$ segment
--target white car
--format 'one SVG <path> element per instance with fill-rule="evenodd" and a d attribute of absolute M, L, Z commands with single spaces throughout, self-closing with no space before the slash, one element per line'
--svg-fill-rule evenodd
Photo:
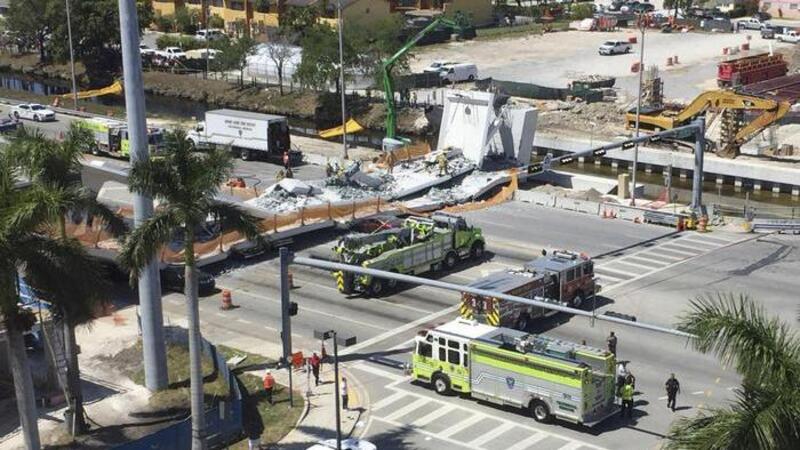
<path fill-rule="evenodd" d="M 473 81 L 478 78 L 478 72 L 476 64 L 466 63 L 457 63 L 455 64 L 449 64 L 441 66 L 440 74 L 441 78 L 449 82 Z"/>
<path fill-rule="evenodd" d="M 186 59 L 186 54 L 181 48 L 177 47 L 166 47 L 163 51 L 159 52 L 161 56 L 163 56 L 168 59 Z"/>
<path fill-rule="evenodd" d="M 367 441 L 355 439 L 342 439 L 341 444 L 341 450 L 377 450 L 377 446 Z M 337 444 L 336 439 L 327 439 L 329 440 L 322 441 L 308 448 L 307 450 L 329 450 L 337 448 Z"/>
<path fill-rule="evenodd" d="M 780 42 L 796 43 L 800 43 L 800 32 L 793 30 L 787 30 L 783 33 L 777 35 L 776 40 Z"/>
<path fill-rule="evenodd" d="M 29 119 L 37 122 L 44 121 L 55 121 L 55 112 L 40 104 L 31 103 L 29 104 L 20 104 L 15 107 L 12 112 L 15 119 Z"/>
<path fill-rule="evenodd" d="M 620 40 L 610 40 L 605 42 L 600 46 L 598 51 L 600 55 L 608 55 L 621 54 L 628 53 L 632 51 L 632 46 L 629 42 Z"/>
<path fill-rule="evenodd" d="M 224 31 L 217 29 L 200 29 L 195 33 L 194 37 L 199 40 L 203 40 L 207 39 L 211 41 L 221 39 L 225 37 Z"/>
<path fill-rule="evenodd" d="M 141 43 L 139 46 L 140 54 L 143 56 L 153 55 L 156 51 L 145 44 Z"/>
<path fill-rule="evenodd" d="M 737 21 L 737 27 L 741 29 L 741 28 L 755 30 L 761 30 L 769 27 L 770 25 L 769 23 L 760 19 L 756 17 L 752 17 L 744 19 Z"/>

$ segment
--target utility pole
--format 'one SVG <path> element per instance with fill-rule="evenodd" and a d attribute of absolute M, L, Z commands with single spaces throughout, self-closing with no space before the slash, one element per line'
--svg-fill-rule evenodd
<path fill-rule="evenodd" d="M 139 29 L 136 5 L 136 0 L 118 0 L 119 10 L 125 98 L 128 130 L 130 142 L 130 157 L 131 163 L 148 160 L 147 132 L 141 64 L 141 57 L 139 49 Z M 152 391 L 164 389 L 168 384 L 167 366 L 163 330 L 163 317 L 159 273 L 155 254 L 150 263 L 142 270 L 138 283 L 141 318 L 145 380 L 145 386 Z M 137 192 L 134 196 L 134 221 L 136 227 L 153 215 L 153 199 Z"/>
<path fill-rule="evenodd" d="M 73 47 L 71 28 L 70 7 L 70 0 L 65 0 L 65 5 L 67 25 L 70 58 L 71 74 L 72 89 L 73 99 L 73 106 L 76 111 L 78 108 L 78 95 L 75 72 L 74 54 Z"/>
<path fill-rule="evenodd" d="M 337 450 L 341 450 L 341 443 L 342 439 L 341 428 L 340 393 L 339 378 L 338 349 L 338 342 L 336 330 L 331 330 L 333 338 L 334 360 L 335 391 L 334 395 L 335 397 L 336 419 Z"/>
<path fill-rule="evenodd" d="M 646 16 L 643 14 L 639 14 L 639 26 L 641 34 L 638 80 L 638 88 L 636 112 L 635 131 L 635 138 L 639 138 L 640 134 L 640 117 L 642 102 L 643 76 L 644 69 L 643 65 L 644 53 L 644 47 L 646 23 Z M 636 198 L 636 181 L 638 161 L 638 155 L 639 145 L 637 141 L 634 148 L 632 173 L 631 206 L 635 206 Z"/>
<path fill-rule="evenodd" d="M 691 209 L 696 212 L 702 207 L 703 172 L 705 140 L 705 120 L 702 116 L 695 120 L 697 127 L 695 131 L 695 164 L 693 178 L 692 198 Z"/>
<path fill-rule="evenodd" d="M 203 25 L 205 29 L 205 46 L 206 50 L 205 55 L 205 70 L 203 76 L 204 79 L 207 79 L 210 65 L 209 62 L 209 34 L 208 21 L 209 5 L 208 0 L 203 0 L 202 5 L 202 13 Z"/>
<path fill-rule="evenodd" d="M 281 330 L 281 334 L 283 350 L 283 359 L 288 371 L 289 379 L 289 407 L 293 407 L 293 386 L 291 356 L 291 330 L 290 307 L 290 291 L 291 287 L 289 281 L 289 266 L 293 258 L 286 246 L 279 249 L 280 267 L 281 316 L 282 324 Z"/>
<path fill-rule="evenodd" d="M 345 75 L 344 67 L 343 46 L 343 28 L 342 5 L 342 1 L 338 0 L 337 17 L 338 39 L 339 52 L 340 74 L 341 107 L 342 125 L 343 160 L 349 159 L 347 144 L 347 137 L 346 124 L 347 120 L 346 115 Z"/>

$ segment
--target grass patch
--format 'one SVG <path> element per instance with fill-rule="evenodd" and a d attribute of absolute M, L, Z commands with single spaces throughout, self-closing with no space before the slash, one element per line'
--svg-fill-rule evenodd
<path fill-rule="evenodd" d="M 276 443 L 294 428 L 304 409 L 304 399 L 300 393 L 295 392 L 293 407 L 289 409 L 288 387 L 276 384 L 273 394 L 274 405 L 269 404 L 266 399 L 261 378 L 251 374 L 243 374 L 238 377 L 246 392 L 241 392 L 244 396 L 243 413 L 246 431 L 250 425 L 255 432 L 260 432 L 261 444 L 266 446 Z M 228 447 L 235 450 L 244 450 L 248 448 L 247 438 Z M 247 424 L 248 419 L 252 419 L 257 416 L 256 423 Z"/>
<path fill-rule="evenodd" d="M 226 361 L 235 356 L 246 355 L 247 357 L 240 365 L 235 368 L 237 371 L 246 370 L 255 366 L 271 365 L 276 363 L 276 361 L 258 354 L 248 352 L 223 345 L 216 345 L 217 350 L 223 357 Z"/>
<path fill-rule="evenodd" d="M 476 30 L 476 36 L 475 40 L 479 40 L 483 41 L 519 37 L 531 34 L 542 34 L 545 25 L 540 23 L 529 24 L 511 27 L 480 28 Z M 552 31 L 564 31 L 568 29 L 568 22 L 564 21 L 558 21 L 550 24 Z"/>
<path fill-rule="evenodd" d="M 169 382 L 168 388 L 154 393 L 149 400 L 149 404 L 158 410 L 177 410 L 190 408 L 190 375 L 188 346 L 183 343 L 168 342 L 166 347 Z M 202 362 L 202 369 L 204 380 L 204 397 L 206 404 L 212 404 L 215 399 L 228 397 L 230 393 L 228 382 L 216 369 L 210 357 L 203 355 Z M 144 386 L 144 368 L 141 361 L 142 347 L 141 339 L 135 345 L 119 353 L 113 359 L 127 367 L 123 369 L 133 381 Z"/>

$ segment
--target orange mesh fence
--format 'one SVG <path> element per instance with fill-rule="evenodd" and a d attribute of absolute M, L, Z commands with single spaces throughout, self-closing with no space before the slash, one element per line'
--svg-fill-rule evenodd
<path fill-rule="evenodd" d="M 391 167 L 400 162 L 407 161 L 427 154 L 431 152 L 430 145 L 421 141 L 420 143 L 410 144 L 406 145 L 403 147 L 384 154 L 378 159 L 377 163 L 384 167 Z"/>

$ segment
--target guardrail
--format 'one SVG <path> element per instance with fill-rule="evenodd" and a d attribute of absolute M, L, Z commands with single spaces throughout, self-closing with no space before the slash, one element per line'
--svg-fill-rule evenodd
<path fill-rule="evenodd" d="M 763 219 L 757 218 L 752 220 L 752 229 L 754 232 L 761 231 L 769 231 L 781 233 L 785 233 L 800 234 L 800 219 Z"/>

